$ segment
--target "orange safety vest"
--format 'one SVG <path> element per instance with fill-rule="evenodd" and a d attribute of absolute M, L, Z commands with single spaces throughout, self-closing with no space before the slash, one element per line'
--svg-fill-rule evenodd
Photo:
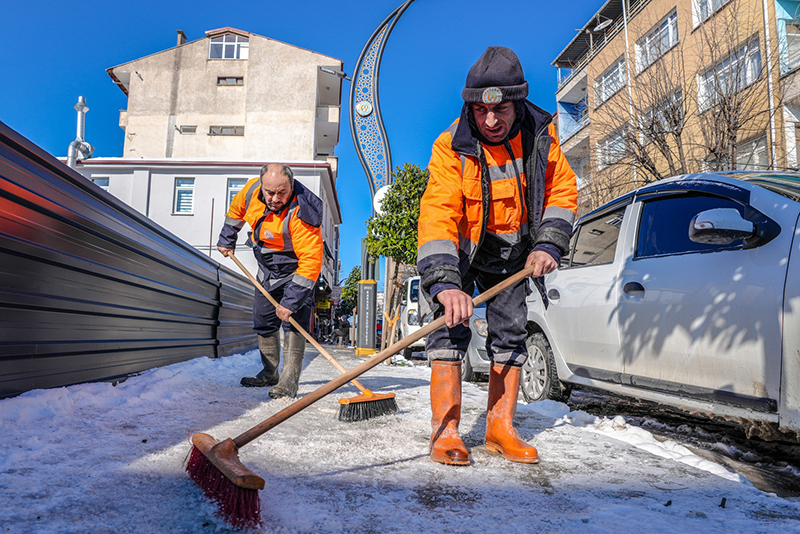
<path fill-rule="evenodd" d="M 294 180 L 294 194 L 288 205 L 279 213 L 270 211 L 263 200 L 261 189 L 261 181 L 259 177 L 248 181 L 232 200 L 218 244 L 228 248 L 235 248 L 238 231 L 247 223 L 252 230 L 249 235 L 248 245 L 253 248 L 260 270 L 258 278 L 270 290 L 286 284 L 281 305 L 294 311 L 306 298 L 310 298 L 321 271 L 323 255 L 323 242 L 320 229 L 322 209 L 321 200 L 298 181 Z"/>
<path fill-rule="evenodd" d="M 434 144 L 429 166 L 430 178 L 421 202 L 418 235 L 418 269 L 422 277 L 422 285 L 428 292 L 435 284 L 444 284 L 448 287 L 460 287 L 460 278 L 475 261 L 477 255 L 526 255 L 539 245 L 552 246 L 563 254 L 566 250 L 577 210 L 576 178 L 560 148 L 550 114 L 526 102 L 529 120 L 509 142 L 510 155 L 506 146 L 480 143 L 470 132 L 464 116 L 439 136 Z M 526 158 L 523 135 L 527 137 L 530 148 Z M 487 259 L 502 264 L 503 258 Z M 533 176 L 533 183 L 529 183 L 529 176 Z M 524 251 L 513 247 L 527 247 Z"/>

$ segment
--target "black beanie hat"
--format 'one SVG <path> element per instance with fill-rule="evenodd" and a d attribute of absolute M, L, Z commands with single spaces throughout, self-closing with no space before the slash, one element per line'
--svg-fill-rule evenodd
<path fill-rule="evenodd" d="M 515 53 L 507 47 L 489 47 L 471 68 L 467 76 L 465 87 L 461 93 L 465 103 L 480 102 L 487 104 L 496 104 L 505 100 L 516 101 L 525 99 L 528 94 L 528 84 L 525 80 L 520 62 Z"/>

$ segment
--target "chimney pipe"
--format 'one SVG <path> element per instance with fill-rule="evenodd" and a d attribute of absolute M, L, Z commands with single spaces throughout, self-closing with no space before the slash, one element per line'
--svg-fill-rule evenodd
<path fill-rule="evenodd" d="M 77 104 L 74 107 L 78 114 L 77 125 L 76 139 L 71 142 L 68 149 L 67 164 L 70 168 L 75 168 L 76 162 L 78 155 L 83 159 L 90 158 L 93 152 L 93 147 L 84 141 L 85 129 L 85 115 L 89 108 L 86 104 L 84 96 L 79 96 Z"/>
<path fill-rule="evenodd" d="M 185 34 L 182 30 L 177 30 L 178 37 L 177 38 L 177 45 L 179 46 L 185 43 L 187 39 L 186 35 Z"/>

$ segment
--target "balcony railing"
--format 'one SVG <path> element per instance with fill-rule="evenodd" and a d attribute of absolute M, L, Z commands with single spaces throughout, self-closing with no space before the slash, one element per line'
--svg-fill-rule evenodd
<path fill-rule="evenodd" d="M 605 45 L 611 42 L 616 35 L 623 31 L 625 24 L 623 19 L 619 19 L 610 27 L 601 34 L 592 34 L 597 36 L 597 40 L 592 39 L 592 45 L 584 56 L 579 59 L 570 69 L 562 69 L 568 72 L 567 76 L 562 76 L 560 67 L 558 70 L 558 91 L 573 78 L 575 74 L 579 72 L 603 49 Z M 652 0 L 634 0 L 630 2 L 628 14 L 628 21 L 633 18 Z"/>
<path fill-rule="evenodd" d="M 588 114 L 584 113 L 582 116 L 573 121 L 561 125 L 559 133 L 560 141 L 562 144 L 573 136 L 590 123 Z"/>

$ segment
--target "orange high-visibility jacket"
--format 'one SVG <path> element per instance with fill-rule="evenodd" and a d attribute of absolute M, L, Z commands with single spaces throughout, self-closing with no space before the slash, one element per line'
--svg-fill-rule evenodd
<path fill-rule="evenodd" d="M 269 291 L 286 283 L 280 305 L 292 311 L 298 310 L 306 300 L 311 298 L 315 284 L 321 272 L 323 253 L 323 242 L 321 234 L 322 201 L 298 181 L 294 180 L 294 196 L 286 207 L 279 213 L 274 213 L 267 208 L 261 192 L 261 181 L 259 176 L 248 181 L 243 188 L 233 198 L 217 244 L 223 247 L 235 249 L 238 233 L 247 222 L 252 229 L 247 244 L 253 248 L 260 270 L 258 278 Z"/>
<path fill-rule="evenodd" d="M 517 263 L 532 250 L 545 250 L 557 260 L 567 252 L 577 209 L 576 178 L 560 148 L 550 114 L 526 101 L 520 131 L 506 144 L 494 146 L 479 141 L 469 127 L 469 106 L 465 105 L 460 118 L 435 141 L 429 166 L 430 178 L 421 202 L 418 230 L 418 269 L 422 278 L 422 285 L 433 297 L 444 289 L 461 287 L 461 276 L 471 267 L 502 272 L 505 261 Z"/>

